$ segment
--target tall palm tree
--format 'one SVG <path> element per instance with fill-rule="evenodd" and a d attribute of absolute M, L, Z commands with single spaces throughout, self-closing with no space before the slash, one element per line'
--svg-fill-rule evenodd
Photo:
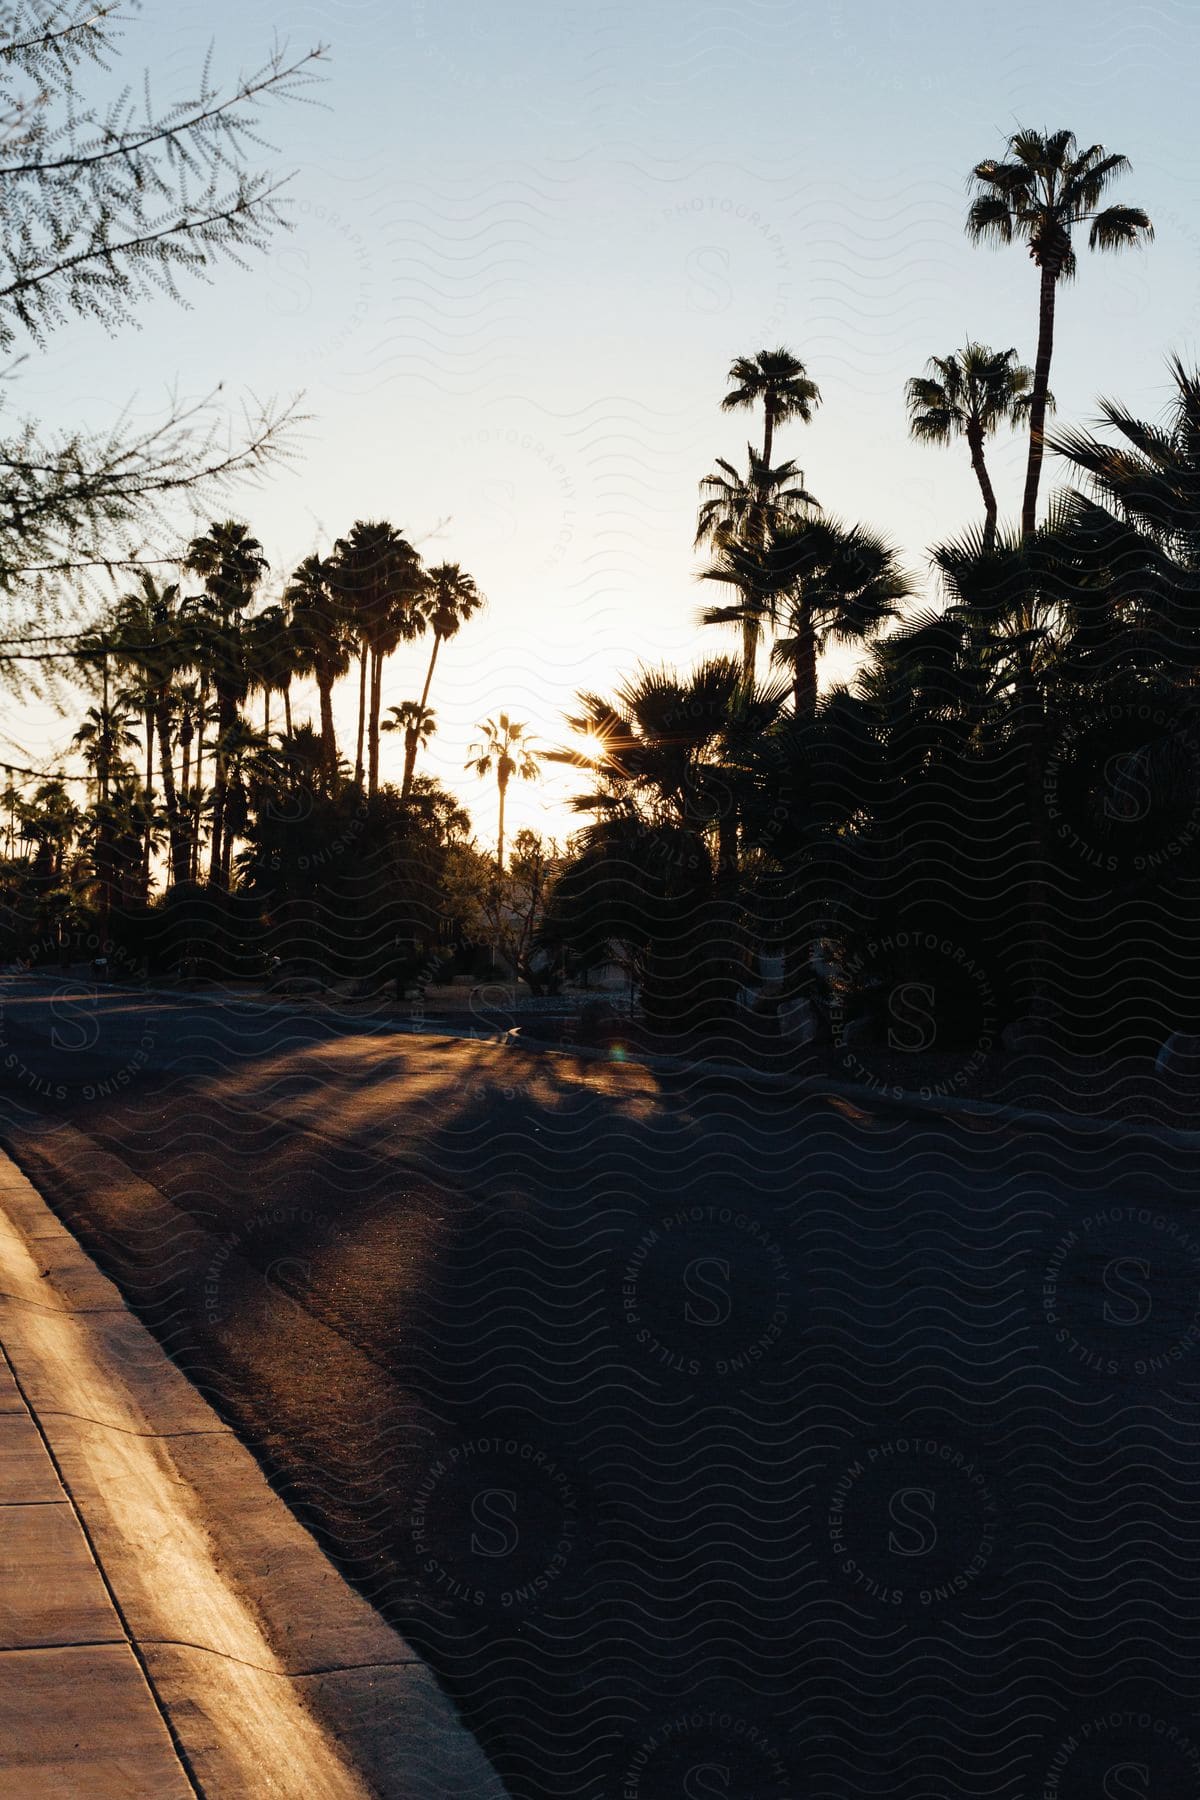
<path fill-rule="evenodd" d="M 278 692 L 284 700 L 285 731 L 290 737 L 292 728 L 290 694 L 292 682 L 298 672 L 297 651 L 286 603 L 267 606 L 248 621 L 246 653 L 249 689 L 263 694 L 264 709 L 263 732 L 269 738 L 271 696 Z"/>
<path fill-rule="evenodd" d="M 987 542 L 994 542 L 999 509 L 984 457 L 984 443 L 1003 424 L 1018 425 L 1028 419 L 1032 404 L 1032 370 L 1017 362 L 1015 348 L 999 351 L 971 340 L 961 349 L 929 360 L 926 375 L 911 378 L 905 386 L 911 436 L 916 440 L 944 445 L 963 438 L 984 501 Z M 1053 396 L 1046 394 L 1046 410 L 1054 408 Z"/>
<path fill-rule="evenodd" d="M 314 553 L 299 563 L 285 592 L 285 602 L 289 608 L 298 675 L 313 675 L 318 689 L 323 763 L 328 780 L 334 780 L 338 765 L 338 751 L 332 706 L 332 694 L 335 683 L 349 671 L 353 650 L 350 627 L 335 591 L 328 563 Z"/>
<path fill-rule="evenodd" d="M 1081 151 L 1073 132 L 1021 129 L 1009 138 L 1005 159 L 988 159 L 976 165 L 970 178 L 974 193 L 965 229 L 972 239 L 1011 243 L 1015 237 L 1024 240 L 1040 273 L 1039 334 L 1029 411 L 1030 443 L 1022 512 L 1022 532 L 1031 538 L 1035 529 L 1053 346 L 1056 296 L 1059 280 L 1070 280 L 1077 270 L 1071 232 L 1077 225 L 1088 224 L 1088 249 L 1114 251 L 1152 239 L 1154 230 L 1146 213 L 1138 207 L 1101 204 L 1113 181 L 1128 170 L 1128 159 L 1096 143 Z"/>
<path fill-rule="evenodd" d="M 804 474 L 789 460 L 772 469 L 748 446 L 749 472 L 744 476 L 725 459 L 717 459 L 716 470 L 700 482 L 701 502 L 694 545 L 709 544 L 717 549 L 740 546 L 751 552 L 765 547 L 790 522 L 820 511 L 819 505 L 804 487 Z M 743 668 L 747 681 L 754 677 L 761 626 L 760 613 L 749 600 L 740 618 L 743 643 Z"/>
<path fill-rule="evenodd" d="M 208 532 L 190 542 L 184 566 L 204 578 L 205 604 L 197 610 L 198 658 L 211 683 L 217 699 L 217 740 L 215 744 L 209 882 L 216 886 L 228 861 L 224 839 L 228 773 L 228 748 L 248 687 L 244 627 L 245 613 L 268 566 L 260 544 L 245 524 L 233 520 L 212 524 Z"/>
<path fill-rule="evenodd" d="M 370 796 L 377 792 L 383 663 L 401 642 L 414 640 L 426 627 L 420 607 L 424 577 L 418 553 L 396 528 L 386 521 L 357 521 L 345 538 L 337 540 L 330 562 L 331 578 L 340 601 L 352 621 L 360 658 L 359 709 L 355 782 L 361 784 L 364 771 L 364 728 L 367 741 L 367 786 Z"/>
<path fill-rule="evenodd" d="M 895 549 L 864 526 L 845 526 L 832 518 L 796 520 L 778 532 L 765 550 L 725 545 L 705 578 L 734 585 L 741 597 L 737 605 L 705 609 L 704 623 L 738 622 L 750 607 L 765 619 L 785 621 L 785 635 L 774 645 L 774 659 L 791 667 L 795 717 L 809 720 L 815 715 L 818 695 L 817 667 L 819 652 L 827 641 L 859 643 L 871 640 L 895 614 L 898 605 L 912 590 Z"/>
<path fill-rule="evenodd" d="M 526 726 L 501 712 L 496 721 L 489 719 L 476 727 L 483 735 L 481 740 L 471 745 L 465 767 L 483 778 L 494 772 L 499 798 L 497 871 L 503 874 L 506 794 L 512 777 L 524 780 L 536 779 L 540 771 L 541 756 L 532 749 L 525 736 Z"/>
<path fill-rule="evenodd" d="M 94 864 L 100 900 L 101 917 L 105 927 L 112 905 L 116 884 L 116 823 L 119 810 L 119 791 L 133 769 L 125 753 L 139 746 L 133 727 L 133 717 L 123 700 L 107 700 L 88 708 L 71 741 L 81 752 L 95 779 L 95 796 L 91 810 L 93 830 Z"/>
<path fill-rule="evenodd" d="M 138 747 L 139 740 L 133 728 L 133 714 L 122 699 L 87 708 L 80 723 L 71 740 L 73 745 L 82 750 L 85 762 L 96 780 L 96 797 L 99 802 L 116 776 L 130 776 L 133 769 L 125 752 Z"/>
<path fill-rule="evenodd" d="M 83 633 L 76 644 L 73 659 L 79 666 L 90 673 L 97 672 L 99 676 L 100 712 L 107 715 L 110 702 L 110 677 L 116 653 L 116 634 L 110 623 Z M 100 798 L 105 795 L 107 775 L 102 764 Z"/>
<path fill-rule="evenodd" d="M 432 709 L 420 702 L 408 700 L 387 709 L 391 717 L 382 721 L 382 731 L 404 733 L 405 776 L 401 797 L 407 798 L 411 792 L 413 777 L 412 773 L 418 749 L 428 744 L 436 730 L 436 718 Z"/>
<path fill-rule="evenodd" d="M 122 597 L 115 612 L 117 657 L 136 669 L 147 718 L 147 795 L 153 794 L 152 739 L 157 741 L 159 770 L 168 828 L 171 878 L 176 884 L 188 878 L 188 832 L 174 771 L 172 732 L 173 699 L 179 675 L 189 662 L 185 616 L 178 583 L 160 584 L 150 571 L 141 571 L 139 588 Z M 153 826 L 149 818 L 146 825 L 145 856 L 147 880 Z"/>
<path fill-rule="evenodd" d="M 421 713 L 425 712 L 441 643 L 457 634 L 458 630 L 484 603 L 473 578 L 456 563 L 442 563 L 427 570 L 427 588 L 423 604 L 427 624 L 434 638 L 424 684 L 418 705 Z M 411 790 L 419 737 L 406 735 L 402 796 L 407 797 Z"/>
<path fill-rule="evenodd" d="M 238 716 L 226 737 L 224 751 L 228 779 L 225 826 L 222 834 L 220 880 L 227 889 L 230 884 L 233 842 L 244 833 L 249 822 L 250 788 L 261 784 L 262 767 L 270 763 L 270 749 L 265 735 L 256 731 L 245 718 Z"/>
<path fill-rule="evenodd" d="M 730 390 L 722 399 L 722 411 L 732 411 L 762 405 L 764 410 L 764 431 L 761 464 L 770 469 L 775 429 L 792 418 L 809 424 L 814 409 L 820 404 L 820 390 L 808 375 L 805 366 L 792 352 L 781 346 L 774 350 L 762 350 L 756 356 L 736 358 L 729 371 Z"/>

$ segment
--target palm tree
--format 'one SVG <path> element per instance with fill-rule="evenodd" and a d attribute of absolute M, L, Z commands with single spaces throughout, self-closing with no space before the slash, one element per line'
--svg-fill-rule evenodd
<path fill-rule="evenodd" d="M 977 530 L 934 548 L 930 556 L 950 601 L 940 625 L 960 630 L 956 661 L 967 676 L 965 686 L 977 696 L 978 733 L 985 734 L 993 765 L 1006 747 L 1014 754 L 1024 790 L 1026 895 L 1024 997 L 1031 1017 L 1042 1018 L 1052 986 L 1050 950 L 1052 911 L 1047 883 L 1048 848 L 1043 781 L 1053 671 L 1063 654 L 1062 643 L 1067 611 L 1063 603 L 1062 510 L 1058 505 L 1033 535 L 1004 535 L 989 549 Z"/>
<path fill-rule="evenodd" d="M 76 645 L 73 660 L 87 671 L 99 671 L 100 712 L 107 715 L 110 703 L 110 663 L 115 658 L 116 634 L 110 625 L 83 632 Z M 107 774 L 102 765 L 100 776 L 102 798 L 106 788 Z"/>
<path fill-rule="evenodd" d="M 33 859 L 35 870 L 44 877 L 47 887 L 61 879 L 68 854 L 83 823 L 83 815 L 68 795 L 63 780 L 56 778 L 38 785 L 29 801 L 20 803 L 20 837 L 35 847 Z"/>
<path fill-rule="evenodd" d="M 731 542 L 758 544 L 765 542 L 773 531 L 791 519 L 819 509 L 819 504 L 804 488 L 804 473 L 790 460 L 773 469 L 767 468 L 748 444 L 749 471 L 745 476 L 725 459 L 716 458 L 716 470 L 700 482 L 701 503 L 693 546 Z"/>
<path fill-rule="evenodd" d="M 188 665 L 189 652 L 185 632 L 186 623 L 178 583 L 160 585 L 149 571 L 141 572 L 139 588 L 119 600 L 116 612 L 116 656 L 138 670 L 140 697 L 147 716 L 147 795 L 153 793 L 152 736 L 157 740 L 159 766 L 171 852 L 171 879 L 176 884 L 188 878 L 188 832 L 174 773 L 172 735 L 172 702 L 179 673 Z M 148 818 L 144 854 L 148 881 L 152 828 Z"/>
<path fill-rule="evenodd" d="M 244 614 L 268 565 L 259 542 L 244 524 L 233 520 L 212 524 L 208 533 L 191 541 L 183 566 L 204 577 L 206 604 L 197 611 L 199 663 L 212 684 L 217 700 L 217 740 L 215 748 L 209 882 L 216 885 L 229 861 L 224 841 L 228 770 L 227 746 L 239 718 L 239 709 L 247 694 L 249 676 L 245 661 Z"/>
<path fill-rule="evenodd" d="M 484 737 L 470 747 L 466 767 L 483 778 L 494 772 L 499 796 L 497 871 L 503 874 L 506 793 L 511 779 L 532 780 L 539 775 L 541 755 L 531 749 L 525 735 L 526 727 L 502 712 L 496 721 L 489 719 L 476 727 Z"/>
<path fill-rule="evenodd" d="M 405 778 L 401 798 L 408 798 L 412 788 L 413 770 L 418 749 L 430 741 L 436 730 L 436 719 L 433 710 L 421 703 L 409 700 L 388 708 L 391 717 L 382 722 L 382 731 L 404 733 Z"/>
<path fill-rule="evenodd" d="M 1040 270 L 1039 334 L 1029 412 L 1030 444 L 1022 511 L 1022 532 L 1030 538 L 1035 530 L 1053 344 L 1056 293 L 1059 280 L 1071 279 L 1077 270 L 1071 230 L 1087 222 L 1089 250 L 1115 250 L 1150 240 L 1154 230 L 1146 213 L 1137 207 L 1101 204 L 1113 181 L 1130 167 L 1126 156 L 1107 153 L 1099 143 L 1081 151 L 1073 133 L 1064 129 L 1051 133 L 1022 128 L 1008 139 L 1006 160 L 989 159 L 976 164 L 971 177 L 974 194 L 965 229 L 972 239 L 1011 243 L 1016 236 L 1027 242 L 1030 256 Z"/>
<path fill-rule="evenodd" d="M 1071 603 L 1078 627 L 1077 650 L 1084 649 L 1102 677 L 1111 679 L 1118 667 L 1149 670 L 1166 666 L 1177 683 L 1181 669 L 1192 692 L 1200 686 L 1200 372 L 1175 357 L 1168 364 L 1175 391 L 1167 418 L 1156 424 L 1142 421 L 1110 399 L 1100 402 L 1102 422 L 1118 435 L 1117 443 L 1078 429 L 1061 433 L 1050 444 L 1087 487 L 1063 498 L 1067 544 L 1085 578 L 1076 584 Z"/>
<path fill-rule="evenodd" d="M 245 833 L 250 814 L 250 788 L 256 784 L 261 786 L 263 773 L 270 765 L 270 748 L 265 735 L 258 732 L 240 715 L 227 733 L 224 744 L 224 755 L 227 771 L 226 817 L 222 838 L 220 875 L 221 885 L 229 888 L 234 840 Z"/>
<path fill-rule="evenodd" d="M 138 738 L 132 727 L 133 716 L 122 701 L 102 700 L 101 705 L 88 707 L 71 743 L 83 751 L 84 758 L 95 779 L 95 797 L 91 811 L 94 825 L 95 871 L 100 897 L 101 918 L 105 926 L 111 909 L 115 884 L 116 820 L 119 809 L 117 791 L 133 770 L 124 752 L 138 746 Z"/>
<path fill-rule="evenodd" d="M 1103 500 L 1194 569 L 1200 569 L 1200 369 L 1188 369 L 1176 355 L 1167 364 L 1175 390 L 1167 420 L 1159 426 L 1143 422 L 1113 401 L 1100 401 L 1101 421 L 1125 440 L 1123 444 L 1112 444 L 1080 430 L 1064 431 L 1050 444 L 1052 449 L 1069 460 Z"/>
<path fill-rule="evenodd" d="M 441 643 L 457 634 L 458 629 L 485 603 L 472 577 L 462 571 L 458 563 L 443 563 L 427 570 L 427 587 L 424 603 L 426 621 L 433 635 L 433 645 L 419 704 L 422 715 L 427 707 L 430 688 Z M 419 738 L 406 735 L 402 796 L 407 797 L 411 789 Z"/>
<path fill-rule="evenodd" d="M 332 693 L 335 683 L 349 671 L 353 650 L 349 627 L 333 587 L 329 565 L 316 554 L 308 556 L 295 570 L 285 593 L 285 602 L 289 608 L 298 675 L 312 674 L 318 687 L 322 752 L 327 779 L 334 780 L 338 765 L 338 751 L 332 706 Z"/>
<path fill-rule="evenodd" d="M 773 469 L 766 468 L 749 445 L 749 473 L 744 477 L 724 459 L 717 459 L 717 470 L 700 483 L 701 502 L 694 547 L 707 542 L 717 549 L 742 547 L 752 554 L 765 546 L 791 522 L 820 511 L 819 505 L 804 487 L 804 475 L 791 460 Z M 748 590 L 740 618 L 743 646 L 743 672 L 748 681 L 754 678 L 762 617 Z"/>
<path fill-rule="evenodd" d="M 357 520 L 347 537 L 336 541 L 329 566 L 335 592 L 353 626 L 360 657 L 359 705 L 355 783 L 361 784 L 364 771 L 364 729 L 367 739 L 367 783 L 369 796 L 377 792 L 383 661 L 404 641 L 412 641 L 426 628 L 419 604 L 424 578 L 419 555 L 401 533 L 387 521 L 368 522 Z"/>
<path fill-rule="evenodd" d="M 754 357 L 738 357 L 731 366 L 728 378 L 732 386 L 722 401 L 722 410 L 730 411 L 753 407 L 761 403 L 764 409 L 764 431 L 761 461 L 764 468 L 770 468 L 774 434 L 777 427 L 795 417 L 808 424 L 821 397 L 818 386 L 809 378 L 804 364 L 783 346 L 772 351 L 762 350 Z"/>
<path fill-rule="evenodd" d="M 682 675 L 669 668 L 641 668 L 611 698 L 581 693 L 579 714 L 567 720 L 585 747 L 553 753 L 553 761 L 569 763 L 589 776 L 589 787 L 570 802 L 576 811 L 594 815 L 576 841 L 576 854 L 555 891 L 553 929 L 592 957 L 611 956 L 616 945 L 637 972 L 647 1018 L 666 1028 L 727 1021 L 745 954 L 742 921 L 734 902 L 738 888 L 737 829 L 755 779 L 748 748 L 776 729 L 788 694 L 784 682 L 764 687 L 748 681 L 738 659 L 721 655 Z"/>
<path fill-rule="evenodd" d="M 71 742 L 83 751 L 84 760 L 96 779 L 96 799 L 101 799 L 116 776 L 127 776 L 132 773 L 132 767 L 124 752 L 138 746 L 138 738 L 132 727 L 133 716 L 122 699 L 117 701 L 87 708 Z"/>
<path fill-rule="evenodd" d="M 292 728 L 290 696 L 291 683 L 298 672 L 297 661 L 298 653 L 286 604 L 269 605 L 247 622 L 246 657 L 250 691 L 262 692 L 264 703 L 263 733 L 270 737 L 270 701 L 273 693 L 281 693 L 284 703 L 285 733 L 291 735 Z"/>
<path fill-rule="evenodd" d="M 574 810 L 593 813 L 599 822 L 636 819 L 646 828 L 696 839 L 700 864 L 712 873 L 705 837 L 715 838 L 715 865 L 722 875 L 736 877 L 737 795 L 744 772 L 747 746 L 775 724 L 787 699 L 787 684 L 760 685 L 747 682 L 744 671 L 732 657 L 713 657 L 682 676 L 669 669 L 642 669 L 619 688 L 613 702 L 588 692 L 579 696 L 584 712 L 566 721 L 586 743 L 585 750 L 552 752 L 549 758 L 587 772 L 596 784 L 593 791 L 573 797 Z"/>
<path fill-rule="evenodd" d="M 773 622 L 783 616 L 787 632 L 774 646 L 773 657 L 792 669 L 794 712 L 797 719 L 811 719 L 816 713 L 818 695 L 817 662 L 826 641 L 857 643 L 871 640 L 896 613 L 898 603 L 910 594 L 911 586 L 894 548 L 864 526 L 845 526 L 832 518 L 796 520 L 778 531 L 765 550 L 726 545 L 704 578 L 729 583 L 742 595 L 734 606 L 705 609 L 704 623 L 740 622 L 749 608 Z"/>
<path fill-rule="evenodd" d="M 999 351 L 970 340 L 961 350 L 928 360 L 926 375 L 911 378 L 905 387 L 911 435 L 915 440 L 945 445 L 960 438 L 965 440 L 972 465 L 984 502 L 987 540 L 994 543 L 998 508 L 984 456 L 984 443 L 1004 423 L 1016 425 L 1028 419 L 1032 403 L 1032 371 L 1017 362 L 1015 348 Z M 1054 408 L 1053 396 L 1046 394 L 1046 410 Z"/>

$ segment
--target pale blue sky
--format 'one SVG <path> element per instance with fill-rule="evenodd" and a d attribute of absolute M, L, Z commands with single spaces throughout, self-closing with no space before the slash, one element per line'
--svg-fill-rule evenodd
<path fill-rule="evenodd" d="M 1200 13 L 1186 5 L 1015 1 L 1004 9 L 754 0 L 494 6 L 459 0 L 278 7 L 278 0 L 150 0 L 128 32 L 127 74 L 150 62 L 161 98 L 185 89 L 213 39 L 218 69 L 254 64 L 279 25 L 295 47 L 324 38 L 333 52 L 318 108 L 283 108 L 269 122 L 293 182 L 295 231 L 248 274 L 226 269 L 182 311 L 162 302 L 115 345 L 92 327 L 70 327 L 25 378 L 23 400 L 55 418 L 103 420 L 132 396 L 151 408 L 167 385 L 269 395 L 304 389 L 312 420 L 298 460 L 243 506 L 281 573 L 360 516 L 386 516 L 424 542 L 427 557 L 461 560 L 490 598 L 489 612 L 447 651 L 433 698 L 442 725 L 432 764 L 470 798 L 484 834 L 492 812 L 461 768 L 474 721 L 505 707 L 553 743 L 576 685 L 606 686 L 641 660 L 687 660 L 723 639 L 699 628 L 691 542 L 698 481 L 718 454 L 741 457 L 747 430 L 718 410 L 731 357 L 783 341 L 805 358 L 825 397 L 815 424 L 783 439 L 827 509 L 887 530 L 922 576 L 927 546 L 976 515 L 977 497 L 966 459 L 906 442 L 903 381 L 970 334 L 1033 357 L 1037 280 L 1023 252 L 974 249 L 962 237 L 966 172 L 1017 124 L 1069 126 L 1133 159 L 1120 195 L 1149 209 L 1159 234 L 1147 253 L 1082 260 L 1081 279 L 1063 294 L 1053 383 L 1064 420 L 1089 420 L 1101 391 L 1152 415 L 1165 403 L 1167 351 L 1195 356 L 1200 335 L 1200 164 L 1191 123 Z M 561 775 L 514 804 L 515 817 L 561 830 Z M 1005 442 L 992 455 L 1003 510 L 1016 510 L 1021 446 Z M 417 654 L 392 666 L 388 701 L 415 693 Z M 44 751 L 64 742 L 70 727 L 45 717 L 29 733 Z"/>

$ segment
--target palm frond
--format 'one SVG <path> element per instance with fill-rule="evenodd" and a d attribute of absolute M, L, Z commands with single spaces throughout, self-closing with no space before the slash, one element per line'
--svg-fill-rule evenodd
<path fill-rule="evenodd" d="M 1006 201 L 998 194 L 985 194 L 977 198 L 969 209 L 966 228 L 969 238 L 978 241 L 992 241 L 1003 244 L 1011 244 L 1014 234 L 1014 222 L 1012 210 Z"/>
<path fill-rule="evenodd" d="M 1089 233 L 1089 249 L 1113 250 L 1152 240 L 1154 235 L 1152 223 L 1143 209 L 1129 206 L 1112 206 L 1096 214 L 1092 221 Z"/>

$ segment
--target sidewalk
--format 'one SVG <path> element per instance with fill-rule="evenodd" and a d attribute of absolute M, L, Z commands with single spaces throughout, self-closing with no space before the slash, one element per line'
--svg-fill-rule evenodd
<path fill-rule="evenodd" d="M 157 1344 L 7 1156 L 0 1155 L 0 1800 L 185 1800 L 197 1794 L 223 1800 L 409 1800 L 452 1794 L 471 1800 L 504 1800 L 501 1785 L 421 1659 L 342 1579 L 262 1477 L 259 1467 Z"/>

